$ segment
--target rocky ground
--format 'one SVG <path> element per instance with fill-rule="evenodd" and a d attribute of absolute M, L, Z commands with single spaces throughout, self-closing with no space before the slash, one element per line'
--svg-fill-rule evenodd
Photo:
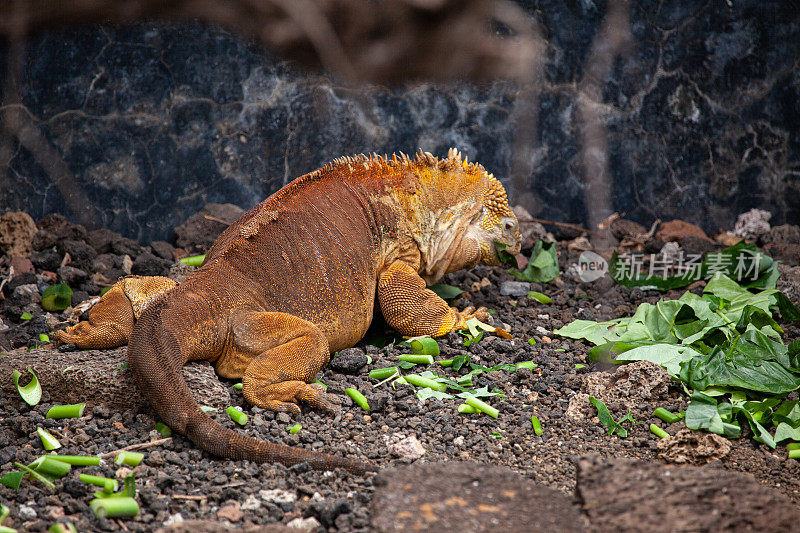
<path fill-rule="evenodd" d="M 136 469 L 141 513 L 132 519 L 96 519 L 88 507 L 92 491 L 71 472 L 50 492 L 26 480 L 17 493 L 0 485 L 0 501 L 13 510 L 5 524 L 27 531 L 42 531 L 55 522 L 72 521 L 80 531 L 104 530 L 149 531 L 164 527 L 171 531 L 213 531 L 232 526 L 263 530 L 257 526 L 282 524 L 314 531 L 424 530 L 461 524 L 463 530 L 490 530 L 495 520 L 513 520 L 505 530 L 529 531 L 535 518 L 547 530 L 679 530 L 788 530 L 800 517 L 794 508 L 800 501 L 800 463 L 747 438 L 731 441 L 665 424 L 650 415 L 657 406 L 676 411 L 686 408 L 686 394 L 657 366 L 639 363 L 618 368 L 599 368 L 585 360 L 589 344 L 559 337 L 551 332 L 576 318 L 602 320 L 631 315 L 640 302 L 679 297 L 683 290 L 662 293 L 622 287 L 607 279 L 585 284 L 564 275 L 549 283 L 529 286 L 553 298 L 547 305 L 524 296 L 503 295 L 513 278 L 501 268 L 482 267 L 450 275 L 444 281 L 467 291 L 453 302 L 455 306 L 482 305 L 494 311 L 495 322 L 508 325 L 512 340 L 489 335 L 465 349 L 462 337 L 453 334 L 439 341 L 442 359 L 468 353 L 470 361 L 484 366 L 533 360 L 536 368 L 482 373 L 473 383 L 502 391 L 504 397 L 487 400 L 501 411 L 498 418 L 457 413 L 458 400 L 418 400 L 410 387 L 379 384 L 367 376 L 370 369 L 394 365 L 407 347 L 385 343 L 392 335 L 379 319 L 359 346 L 339 354 L 319 377 L 343 402 L 342 412 L 335 417 L 307 410 L 297 418 L 248 406 L 232 381 L 222 380 L 210 405 L 239 405 L 250 417 L 248 425 L 239 428 L 219 409 L 217 422 L 259 438 L 374 462 L 383 470 L 377 477 L 314 471 L 303 464 L 289 467 L 212 459 L 179 435 L 141 449 L 146 458 Z M 58 384 L 58 372 L 45 373 L 42 403 L 32 409 L 7 385 L 10 360 L 46 367 L 48 360 L 73 357 L 38 341 L 38 335 L 65 326 L 68 313 L 46 313 L 39 303 L 41 290 L 58 279 L 74 286 L 73 306 L 93 296 L 118 277 L 127 273 L 179 275 L 174 258 L 203 249 L 184 239 L 178 249 L 164 242 L 144 246 L 107 232 L 89 232 L 51 215 L 32 228 L 29 261 L 4 257 L 0 263 L 0 279 L 7 279 L 12 264 L 17 274 L 3 285 L 0 306 L 0 345 L 12 355 L 0 355 L 0 475 L 14 469 L 13 462 L 27 463 L 44 453 L 35 429 L 45 426 L 61 441 L 63 454 L 108 454 L 125 447 L 162 440 L 154 428 L 157 420 L 146 405 L 129 399 L 133 388 L 124 365 L 124 350 L 81 354 L 62 374 L 84 367 L 83 386 Z M 631 412 L 628 437 L 609 436 L 586 401 L 588 393 L 603 399 L 616 420 Z M 81 419 L 50 420 L 43 417 L 53 403 L 75 401 L 82 394 L 91 405 Z M 795 256 L 785 255 L 779 287 L 795 302 L 800 301 L 800 270 Z M 576 235 L 562 233 L 558 248 L 562 272 L 577 259 Z M 116 467 L 108 456 L 100 466 L 75 469 L 82 472 L 120 478 L 128 469 Z M 365 412 L 342 393 L 348 386 L 362 391 L 373 410 Z M 705 487 L 705 493 L 723 494 L 699 509 L 702 490 L 687 497 L 685 487 Z M 764 235 L 762 244 L 776 256 L 791 248 Z M 647 428 L 656 422 L 674 437 L 661 442 Z M 715 249 L 722 245 L 696 238 L 685 245 Z M 544 432 L 537 437 L 530 426 L 532 414 L 540 418 Z M 798 326 L 786 324 L 786 341 L 800 338 Z M 465 373 L 434 365 L 439 376 L 454 377 Z M 705 465 L 692 471 L 674 466 L 675 461 Z M 207 219 L 197 219 L 198 233 L 209 233 Z M 291 435 L 286 428 L 300 422 L 301 432 Z M 650 235 L 643 247 L 660 248 Z M 24 311 L 34 315 L 30 320 L 19 320 Z M 518 521 L 518 513 L 529 513 L 529 520 Z M 701 520 L 722 516 L 727 522 Z"/>

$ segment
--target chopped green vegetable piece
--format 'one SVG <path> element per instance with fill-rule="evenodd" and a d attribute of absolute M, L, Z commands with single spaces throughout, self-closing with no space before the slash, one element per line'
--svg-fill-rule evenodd
<path fill-rule="evenodd" d="M 60 442 L 51 434 L 45 429 L 40 427 L 36 429 L 41 439 L 42 444 L 45 450 L 49 451 L 61 448 Z"/>
<path fill-rule="evenodd" d="M 30 313 L 28 312 L 24 312 L 20 315 L 20 319 L 23 320 L 31 320 L 33 317 L 34 316 Z"/>
<path fill-rule="evenodd" d="M 533 291 L 529 291 L 527 294 L 528 297 L 537 301 L 543 304 L 548 304 L 552 303 L 552 299 L 548 296 L 539 292 Z"/>
<path fill-rule="evenodd" d="M 240 425 L 245 425 L 248 421 L 248 415 L 243 412 L 238 408 L 234 406 L 230 406 L 226 408 L 226 412 L 233 421 Z"/>
<path fill-rule="evenodd" d="M 18 533 L 16 529 L 6 526 L 4 526 L 0 525 L 0 533 Z"/>
<path fill-rule="evenodd" d="M 16 491 L 19 487 L 23 476 L 23 472 L 19 471 L 15 471 L 7 473 L 0 478 L 0 484 L 1 484 Z"/>
<path fill-rule="evenodd" d="M 217 408 L 210 406 L 204 405 L 198 406 L 201 411 L 206 413 L 211 412 L 218 412 Z"/>
<path fill-rule="evenodd" d="M 161 422 L 158 422 L 155 427 L 155 428 L 159 433 L 162 437 L 168 437 L 172 436 L 172 431 L 170 427 L 165 424 Z"/>
<path fill-rule="evenodd" d="M 434 362 L 433 356 L 429 354 L 402 354 L 398 356 L 398 361 L 416 364 L 433 364 Z"/>
<path fill-rule="evenodd" d="M 144 454 L 136 452 L 130 451 L 123 451 L 118 454 L 115 458 L 115 464 L 120 465 L 125 465 L 134 467 L 139 465 L 144 458 Z"/>
<path fill-rule="evenodd" d="M 365 411 L 369 411 L 371 410 L 367 401 L 363 394 L 357 390 L 353 388 L 347 388 L 344 392 L 360 407 Z"/>
<path fill-rule="evenodd" d="M 788 457 L 791 459 L 800 459 L 800 450 L 792 450 L 788 452 Z"/>
<path fill-rule="evenodd" d="M 439 346 L 435 339 L 428 337 L 420 337 L 409 339 L 408 343 L 410 346 L 413 354 L 422 354 L 430 356 L 438 356 L 440 352 Z"/>
<path fill-rule="evenodd" d="M 100 457 L 92 456 L 57 455 L 49 455 L 46 457 L 51 457 L 65 463 L 75 466 L 95 466 L 99 465 L 100 461 Z"/>
<path fill-rule="evenodd" d="M 38 335 L 38 337 L 40 342 L 49 343 L 50 341 L 49 335 L 42 333 Z"/>
<path fill-rule="evenodd" d="M 595 406 L 598 411 L 598 417 L 601 423 L 606 427 L 609 434 L 610 435 L 618 434 L 621 438 L 627 438 L 627 430 L 620 425 L 626 421 L 633 421 L 630 412 L 618 422 L 614 420 L 607 407 L 602 401 L 590 396 L 590 402 Z"/>
<path fill-rule="evenodd" d="M 287 431 L 291 434 L 296 434 L 300 432 L 302 428 L 301 424 L 295 424 L 295 425 L 288 427 L 287 426 Z"/>
<path fill-rule="evenodd" d="M 71 465 L 68 463 L 60 461 L 54 456 L 45 455 L 40 457 L 30 464 L 28 466 L 37 472 L 50 478 L 58 479 L 66 475 L 71 469 Z"/>
<path fill-rule="evenodd" d="M 4 504 L 0 504 L 0 525 L 4 519 L 8 517 L 10 513 L 10 509 L 5 505 Z"/>
<path fill-rule="evenodd" d="M 542 436 L 543 432 L 543 431 L 540 420 L 537 416 L 533 415 L 532 417 L 531 415 L 531 422 L 534 432 L 534 434 L 538 436 Z"/>
<path fill-rule="evenodd" d="M 116 480 L 100 476 L 85 474 L 80 474 L 79 477 L 80 481 L 89 484 L 103 488 L 103 491 L 108 494 L 115 492 L 118 488 L 118 483 Z"/>
<path fill-rule="evenodd" d="M 393 367 L 388 367 L 370 370 L 369 377 L 373 379 L 380 380 L 384 380 L 399 374 L 399 369 L 395 366 L 391 366 Z"/>
<path fill-rule="evenodd" d="M 441 392 L 445 392 L 447 388 L 446 384 L 438 382 L 432 379 L 428 378 L 415 374 L 409 374 L 404 376 L 405 380 L 409 383 L 415 386 L 421 387 L 425 387 Z"/>
<path fill-rule="evenodd" d="M 447 359 L 443 360 L 439 360 L 437 363 L 443 367 L 450 367 L 452 366 L 455 359 Z"/>
<path fill-rule="evenodd" d="M 474 396 L 470 396 L 465 399 L 465 403 L 486 414 L 494 418 L 498 418 L 499 414 L 499 410 L 493 407 L 479 399 Z"/>
<path fill-rule="evenodd" d="M 22 374 L 16 370 L 13 371 L 12 376 L 12 380 L 23 400 L 31 406 L 37 405 L 41 399 L 42 393 L 41 386 L 35 373 L 29 367 L 28 371 L 32 377 L 28 384 L 24 386 L 19 386 L 19 380 Z"/>
<path fill-rule="evenodd" d="M 659 407 L 653 413 L 653 415 L 667 423 L 674 423 L 680 421 L 683 417 L 683 416 L 675 414 L 663 408 Z"/>
<path fill-rule="evenodd" d="M 575 364 L 575 369 L 578 370 L 579 370 L 586 367 L 586 365 L 584 364 Z"/>
<path fill-rule="evenodd" d="M 59 405 L 53 406 L 47 411 L 46 418 L 60 419 L 65 418 L 78 418 L 84 415 L 85 404 L 81 403 L 82 404 L 66 405 Z"/>
<path fill-rule="evenodd" d="M 27 466 L 17 462 L 13 464 L 31 478 L 43 484 L 51 489 L 55 489 L 54 483 L 42 475 Z"/>
<path fill-rule="evenodd" d="M 90 502 L 90 507 L 97 518 L 104 518 L 130 516 L 136 516 L 139 512 L 139 506 L 135 499 L 130 497 L 117 497 L 113 498 L 96 498 Z"/>
<path fill-rule="evenodd" d="M 205 255 L 196 255 L 198 256 L 193 256 L 181 258 L 180 262 L 188 266 L 192 266 L 197 267 L 201 266 L 201 265 L 205 259 Z"/>
<path fill-rule="evenodd" d="M 311 383 L 315 383 L 320 385 L 324 388 L 323 389 L 327 391 L 327 385 L 318 379 L 314 379 Z"/>
<path fill-rule="evenodd" d="M 532 361 L 524 361 L 522 362 L 516 363 L 516 369 L 522 368 L 526 368 L 527 369 L 532 370 L 538 367 L 538 364 L 537 364 Z"/>
<path fill-rule="evenodd" d="M 58 311 L 62 311 L 71 305 L 71 299 L 73 291 L 65 282 L 49 286 L 42 294 L 41 304 L 44 309 L 51 312 Z"/>
<path fill-rule="evenodd" d="M 800 450 L 800 443 L 790 443 L 786 445 L 787 450 Z"/>
<path fill-rule="evenodd" d="M 528 341 L 528 344 L 531 345 L 535 345 L 537 344 L 535 338 L 531 337 Z"/>
<path fill-rule="evenodd" d="M 243 390 L 243 383 L 237 383 L 233 385 L 234 390 L 241 391 Z"/>
<path fill-rule="evenodd" d="M 651 432 L 657 436 L 662 439 L 669 437 L 668 433 L 661 428 L 655 424 L 650 424 L 649 428 Z"/>
<path fill-rule="evenodd" d="M 458 405 L 457 411 L 462 414 L 472 414 L 479 413 L 480 411 L 474 407 L 465 403 Z"/>

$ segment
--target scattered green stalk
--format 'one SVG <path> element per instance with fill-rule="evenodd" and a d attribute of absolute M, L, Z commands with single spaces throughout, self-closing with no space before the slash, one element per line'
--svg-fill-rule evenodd
<path fill-rule="evenodd" d="M 31 320 L 33 317 L 34 316 L 30 313 L 28 312 L 24 312 L 20 315 L 20 319 L 23 320 Z"/>
<path fill-rule="evenodd" d="M 40 427 L 36 429 L 41 439 L 42 444 L 45 450 L 50 451 L 61 448 L 60 442 L 51 434 L 45 429 Z"/>
<path fill-rule="evenodd" d="M 459 405 L 457 409 L 459 413 L 464 414 L 472 414 L 479 413 L 480 411 L 474 407 L 465 403 Z"/>
<path fill-rule="evenodd" d="M 79 478 L 81 482 L 89 484 L 103 488 L 103 491 L 108 494 L 115 492 L 118 488 L 118 483 L 116 480 L 100 476 L 85 474 L 80 474 Z"/>
<path fill-rule="evenodd" d="M 210 406 L 204 405 L 199 406 L 199 408 L 202 412 L 206 413 L 211 412 L 217 412 L 217 408 Z"/>
<path fill-rule="evenodd" d="M 788 453 L 788 457 L 791 459 L 800 459 L 800 449 L 796 450 L 790 450 Z"/>
<path fill-rule="evenodd" d="M 124 517 L 137 515 L 139 512 L 139 506 L 135 499 L 131 497 L 116 497 L 112 498 L 99 498 L 95 499 L 90 502 L 90 507 L 97 518 Z"/>
<path fill-rule="evenodd" d="M 534 291 L 529 291 L 527 294 L 528 297 L 533 299 L 543 304 L 548 304 L 552 303 L 552 299 L 548 296 L 542 293 Z"/>
<path fill-rule="evenodd" d="M 0 525 L 0 533 L 18 533 L 16 529 L 6 526 L 4 526 Z"/>
<path fill-rule="evenodd" d="M 92 456 L 57 455 L 49 455 L 45 457 L 50 457 L 59 461 L 65 463 L 75 466 L 97 466 L 100 462 L 100 457 Z"/>
<path fill-rule="evenodd" d="M 13 464 L 34 480 L 38 481 L 46 486 L 51 489 L 55 489 L 54 483 L 42 475 L 27 466 L 17 462 Z"/>
<path fill-rule="evenodd" d="M 69 418 L 78 418 L 83 416 L 85 405 L 86 404 L 82 403 L 81 404 L 67 405 L 56 405 L 51 407 L 46 414 L 46 418 L 58 419 Z"/>
<path fill-rule="evenodd" d="M 516 369 L 525 368 L 531 370 L 539 366 L 532 361 L 524 361 L 516 364 Z"/>
<path fill-rule="evenodd" d="M 424 387 L 432 389 L 441 392 L 445 392 L 447 389 L 447 385 L 443 383 L 439 383 L 432 379 L 423 377 L 416 374 L 409 374 L 404 376 L 407 382 L 413 385 L 420 387 Z"/>
<path fill-rule="evenodd" d="M 668 433 L 661 428 L 655 424 L 650 424 L 649 428 L 651 432 L 661 439 L 669 437 Z"/>
<path fill-rule="evenodd" d="M 367 401 L 363 394 L 357 390 L 353 388 L 347 388 L 344 392 L 360 407 L 365 411 L 369 411 L 371 410 Z"/>
<path fill-rule="evenodd" d="M 288 432 L 291 434 L 296 434 L 300 432 L 302 428 L 301 424 L 296 424 L 293 426 L 291 426 L 287 428 Z"/>
<path fill-rule="evenodd" d="M 413 338 L 408 341 L 413 354 L 421 354 L 433 356 L 438 356 L 440 352 L 439 346 L 435 339 L 429 337 Z"/>
<path fill-rule="evenodd" d="M 63 462 L 52 456 L 47 455 L 45 456 L 41 456 L 30 464 L 28 466 L 37 472 L 48 477 L 58 479 L 66 475 L 71 469 L 71 464 Z"/>
<path fill-rule="evenodd" d="M 382 380 L 387 379 L 395 375 L 399 375 L 399 370 L 397 366 L 389 367 L 374 369 L 369 372 L 369 376 L 371 379 Z"/>
<path fill-rule="evenodd" d="M 659 407 L 653 413 L 653 415 L 665 422 L 671 424 L 680 421 L 683 417 L 679 415 L 673 413 L 663 408 Z"/>
<path fill-rule="evenodd" d="M 787 446 L 787 450 L 791 450 L 789 451 L 796 450 L 800 450 L 800 443 L 794 442 L 793 443 L 789 443 Z"/>
<path fill-rule="evenodd" d="M 42 333 L 38 335 L 38 337 L 40 342 L 49 343 L 50 341 L 49 335 Z"/>
<path fill-rule="evenodd" d="M 5 505 L 4 504 L 0 504 L 0 525 L 4 519 L 8 517 L 10 513 L 10 509 Z"/>
<path fill-rule="evenodd" d="M 241 383 L 237 383 L 233 386 L 234 390 L 241 391 L 243 390 L 243 384 Z"/>
<path fill-rule="evenodd" d="M 35 373 L 29 367 L 28 371 L 32 377 L 29 383 L 24 386 L 19 386 L 19 380 L 22 374 L 15 369 L 12 374 L 12 380 L 23 400 L 31 406 L 37 405 L 41 399 L 42 393 L 41 386 Z"/>
<path fill-rule="evenodd" d="M 172 436 L 172 431 L 170 427 L 165 424 L 161 422 L 158 422 L 155 427 L 155 428 L 159 433 L 162 437 L 168 437 Z"/>
<path fill-rule="evenodd" d="M 410 362 L 416 364 L 433 364 L 434 362 L 433 356 L 429 354 L 415 354 L 401 354 L 398 358 L 399 361 L 403 361 Z"/>
<path fill-rule="evenodd" d="M 136 452 L 130 451 L 123 451 L 118 454 L 115 458 L 115 464 L 120 465 L 125 465 L 135 467 L 139 465 L 143 459 L 144 454 Z"/>
<path fill-rule="evenodd" d="M 496 419 L 499 415 L 499 410 L 493 407 L 479 399 L 475 397 L 471 396 L 465 399 L 465 403 L 486 414 Z"/>
<path fill-rule="evenodd" d="M 531 415 L 531 421 L 532 425 L 535 435 L 540 436 L 542 436 L 543 432 L 543 431 L 540 420 L 537 416 L 533 415 L 532 417 Z"/>
<path fill-rule="evenodd" d="M 229 406 L 226 410 L 226 412 L 233 421 L 240 425 L 245 425 L 248 421 L 248 417 L 245 413 L 233 406 Z"/>
<path fill-rule="evenodd" d="M 437 363 L 443 367 L 450 367 L 453 365 L 454 359 L 444 359 L 446 360 L 441 360 Z"/>
<path fill-rule="evenodd" d="M 205 254 L 201 255 L 186 257 L 180 259 L 180 262 L 188 266 L 198 267 L 202 264 L 205 259 Z"/>

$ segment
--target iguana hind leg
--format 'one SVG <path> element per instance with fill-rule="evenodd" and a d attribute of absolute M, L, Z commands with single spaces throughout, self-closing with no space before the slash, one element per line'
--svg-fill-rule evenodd
<path fill-rule="evenodd" d="M 217 371 L 224 377 L 242 377 L 244 398 L 251 404 L 273 411 L 300 413 L 300 402 L 330 412 L 337 411 L 335 398 L 326 394 L 322 385 L 309 383 L 319 371 L 327 365 L 330 355 L 327 339 L 319 328 L 312 323 L 290 314 L 275 312 L 234 311 L 230 321 L 232 343 L 217 363 Z"/>
<path fill-rule="evenodd" d="M 125 345 L 128 343 L 134 324 L 145 308 L 156 298 L 177 284 L 174 280 L 158 276 L 146 277 L 132 276 L 120 280 L 107 291 L 87 313 L 88 319 L 54 334 L 56 341 L 62 344 L 74 344 L 80 348 L 89 349 L 107 349 Z"/>

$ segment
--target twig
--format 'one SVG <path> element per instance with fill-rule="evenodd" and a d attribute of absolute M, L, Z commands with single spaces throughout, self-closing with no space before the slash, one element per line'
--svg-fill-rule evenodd
<path fill-rule="evenodd" d="M 223 224 L 227 226 L 231 224 L 231 223 L 216 217 L 209 215 L 205 215 L 206 214 L 203 215 L 205 219 Z"/>
<path fill-rule="evenodd" d="M 538 223 L 543 225 L 547 225 L 564 228 L 566 229 L 570 229 L 584 233 L 593 234 L 597 234 L 598 232 L 586 229 L 579 225 L 575 224 L 552 221 L 536 218 L 531 218 L 526 220 L 520 220 L 518 224 L 533 223 Z"/>
<path fill-rule="evenodd" d="M 173 494 L 171 497 L 174 499 L 182 500 L 199 501 L 203 501 L 207 500 L 207 495 L 191 495 Z"/>
<path fill-rule="evenodd" d="M 116 455 L 124 451 L 130 451 L 142 449 L 160 445 L 172 440 L 172 437 L 168 437 L 153 441 L 142 443 L 135 444 L 110 452 L 105 453 L 100 455 L 101 458 L 111 457 Z"/>

